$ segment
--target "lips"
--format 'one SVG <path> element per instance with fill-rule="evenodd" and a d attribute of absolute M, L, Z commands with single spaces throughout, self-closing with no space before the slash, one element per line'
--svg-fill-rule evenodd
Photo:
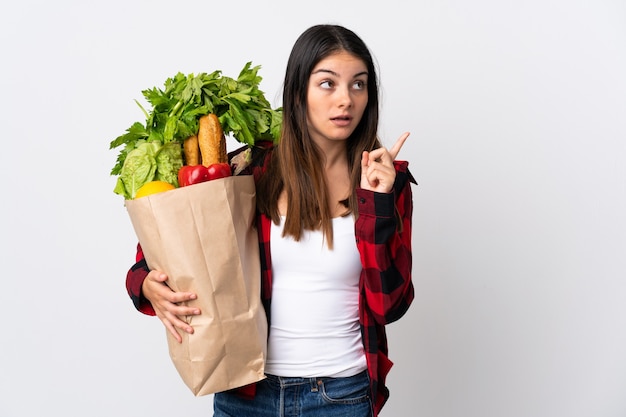
<path fill-rule="evenodd" d="M 335 124 L 341 126 L 345 126 L 350 124 L 353 118 L 351 116 L 347 115 L 343 115 L 331 118 L 331 121 Z"/>

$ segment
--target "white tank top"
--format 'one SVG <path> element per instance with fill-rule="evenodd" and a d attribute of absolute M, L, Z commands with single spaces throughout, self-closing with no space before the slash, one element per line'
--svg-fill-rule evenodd
<path fill-rule="evenodd" d="M 358 314 L 359 296 L 359 278 L 361 270 L 360 256 L 355 243 L 354 218 L 350 216 L 333 218 L 333 250 L 329 250 L 320 231 L 305 231 L 299 243 L 290 237 L 282 238 L 283 222 L 279 226 L 272 223 L 271 236 L 271 253 L 273 278 L 272 291 L 271 316 L 266 373 L 280 376 L 297 377 L 342 377 L 355 375 L 367 368 L 360 331 Z"/>

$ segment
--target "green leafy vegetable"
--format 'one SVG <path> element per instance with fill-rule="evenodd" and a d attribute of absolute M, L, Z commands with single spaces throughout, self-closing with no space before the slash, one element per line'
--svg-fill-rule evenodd
<path fill-rule="evenodd" d="M 167 182 L 177 187 L 179 186 L 178 181 L 178 172 L 183 165 L 183 158 L 180 149 L 180 145 L 175 142 L 171 142 L 162 146 L 156 155 L 156 179 L 158 180 Z"/>
<path fill-rule="evenodd" d="M 154 179 L 157 169 L 156 154 L 162 146 L 155 142 L 143 142 L 138 145 L 126 155 L 114 192 L 124 195 L 128 199 L 133 198 L 140 187 L 146 183 Z"/>
<path fill-rule="evenodd" d="M 273 109 L 258 86 L 262 79 L 258 74 L 259 66 L 253 66 L 249 61 L 240 72 L 237 79 L 223 76 L 220 70 L 210 73 L 190 74 L 186 75 L 179 73 L 165 81 L 163 90 L 155 87 L 141 92 L 151 107 L 148 111 L 137 101 L 146 119 L 145 123 L 135 122 L 125 132 L 110 143 L 110 149 L 121 148 L 111 174 L 119 176 L 114 192 L 130 199 L 142 184 L 157 178 L 177 185 L 175 169 L 183 164 L 182 149 L 182 142 L 188 137 L 198 132 L 198 118 L 204 114 L 213 113 L 217 115 L 225 135 L 231 135 L 241 143 L 251 145 L 260 140 L 270 140 L 275 142 L 279 141 L 282 118 L 282 108 Z M 144 145 L 150 143 L 155 144 L 154 153 L 150 154 Z"/>

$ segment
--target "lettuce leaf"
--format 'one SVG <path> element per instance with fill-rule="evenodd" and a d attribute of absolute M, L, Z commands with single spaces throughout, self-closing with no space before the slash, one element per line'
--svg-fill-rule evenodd
<path fill-rule="evenodd" d="M 114 192 L 123 196 L 127 199 L 133 199 L 138 189 L 147 182 L 154 180 L 157 169 L 157 162 L 156 157 L 161 145 L 156 142 L 142 142 L 127 154 L 118 179 Z"/>

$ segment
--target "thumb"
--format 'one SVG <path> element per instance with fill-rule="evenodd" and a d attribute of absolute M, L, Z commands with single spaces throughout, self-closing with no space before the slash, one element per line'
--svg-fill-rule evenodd
<path fill-rule="evenodd" d="M 369 166 L 369 152 L 367 151 L 363 151 L 361 161 L 361 165 L 362 171 Z"/>
<path fill-rule="evenodd" d="M 155 281 L 163 283 L 167 281 L 168 277 L 165 273 L 158 273 L 154 278 Z"/>
<path fill-rule="evenodd" d="M 367 151 L 363 151 L 361 161 L 361 171 L 360 184 L 361 188 L 362 188 L 366 189 L 369 183 L 367 179 L 367 172 L 369 165 L 369 152 Z"/>

